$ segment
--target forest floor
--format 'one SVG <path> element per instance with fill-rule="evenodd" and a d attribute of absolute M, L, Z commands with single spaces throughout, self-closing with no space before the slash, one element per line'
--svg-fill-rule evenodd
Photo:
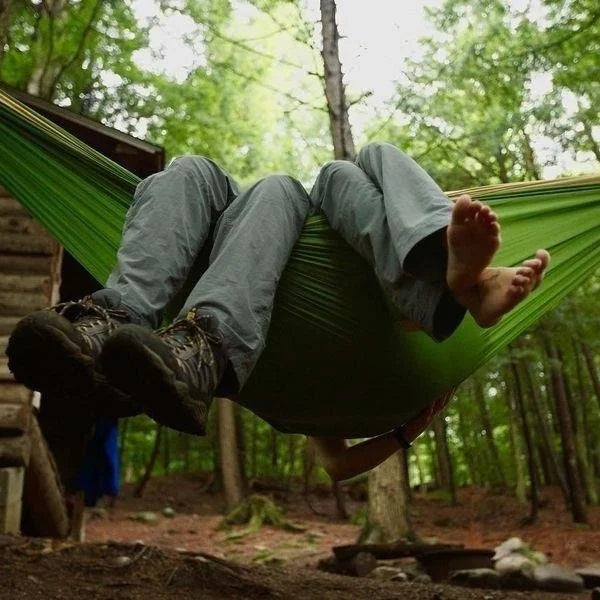
<path fill-rule="evenodd" d="M 114 507 L 90 514 L 87 525 L 87 543 L 79 544 L 18 538 L 0 539 L 0 598 L 77 600 L 81 598 L 148 600 L 200 598 L 205 599 L 288 598 L 318 600 L 378 599 L 435 600 L 497 600 L 503 598 L 542 600 L 591 597 L 589 590 L 578 595 L 472 589 L 436 584 L 393 582 L 330 575 L 315 569 L 318 560 L 330 555 L 332 546 L 354 542 L 361 527 L 337 519 L 331 494 L 310 495 L 314 514 L 302 494 L 277 495 L 276 502 L 284 508 L 288 519 L 303 526 L 302 532 L 292 533 L 268 527 L 238 537 L 218 528 L 224 502 L 219 494 L 201 493 L 203 482 L 187 476 L 151 480 L 143 498 L 133 498 L 127 485 Z M 543 490 L 539 521 L 531 527 L 520 524 L 527 511 L 512 496 L 471 489 L 461 489 L 457 507 L 431 494 L 415 494 L 411 519 L 418 535 L 428 541 L 460 543 L 473 548 L 492 548 L 512 536 L 519 536 L 536 550 L 546 553 L 553 562 L 576 568 L 600 562 L 600 508 L 590 509 L 590 527 L 573 526 L 557 490 Z M 141 511 L 152 511 L 158 519 L 152 524 L 138 522 L 131 518 Z M 365 507 L 362 501 L 348 499 L 348 509 L 351 514 Z M 224 562 L 206 561 L 196 553 L 209 553 Z M 161 511 L 168 506 L 175 510 L 173 518 L 164 517 Z M 120 566 L 124 556 L 133 560 Z"/>

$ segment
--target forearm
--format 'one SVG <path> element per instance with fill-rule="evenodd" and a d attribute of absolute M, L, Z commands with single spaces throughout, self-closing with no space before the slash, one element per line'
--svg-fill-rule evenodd
<path fill-rule="evenodd" d="M 345 440 L 328 438 L 311 438 L 319 457 L 320 462 L 333 480 L 345 480 L 370 470 L 376 467 L 401 448 L 400 444 L 393 433 L 387 433 L 359 443 L 353 446 L 348 447 Z"/>
<path fill-rule="evenodd" d="M 400 442 L 395 432 L 389 432 L 349 447 L 343 439 L 325 438 L 312 438 L 321 462 L 333 480 L 341 480 L 348 479 L 374 468 L 400 449 L 404 447 Z M 424 410 L 416 417 L 399 428 L 403 440 L 409 443 L 415 439 L 425 430 L 437 413 L 443 409 L 451 397 L 452 391 L 435 401 Z"/>

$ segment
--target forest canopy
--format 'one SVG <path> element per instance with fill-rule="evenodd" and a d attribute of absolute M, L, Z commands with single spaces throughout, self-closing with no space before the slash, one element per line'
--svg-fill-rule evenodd
<path fill-rule="evenodd" d="M 196 153 L 212 157 L 246 184 L 270 172 L 288 172 L 309 185 L 319 165 L 333 157 L 317 2 L 294 0 L 5 0 L 0 1 L 0 82 L 165 147 L 168 157 Z M 373 140 L 387 140 L 412 155 L 445 190 L 598 172 L 600 163 L 600 8 L 596 0 L 430 0 L 426 5 L 418 43 L 388 36 L 388 61 L 379 60 L 377 72 L 389 94 L 363 86 L 352 69 L 361 59 L 341 40 L 347 107 L 356 147 Z M 522 502 L 537 483 L 559 485 L 577 520 L 585 520 L 585 505 L 598 503 L 600 468 L 600 350 L 598 294 L 600 282 L 597 274 L 557 309 L 460 388 L 454 401 L 406 455 L 410 483 L 440 485 L 451 498 L 457 485 L 512 487 Z M 218 429 L 214 421 L 205 440 L 164 430 L 161 435 L 149 419 L 136 418 L 121 423 L 121 458 L 125 480 L 139 480 L 155 447 L 154 473 L 219 471 Z M 236 407 L 237 446 L 245 479 L 272 478 L 287 486 L 309 475 L 303 439 L 281 435 L 248 412 Z M 364 3 L 339 2 L 339 29 L 360 21 Z M 565 431 L 561 419 L 568 414 L 573 426 Z M 369 54 L 368 41 L 362 41 L 361 53 Z M 381 7 L 379 18 L 390 18 Z"/>

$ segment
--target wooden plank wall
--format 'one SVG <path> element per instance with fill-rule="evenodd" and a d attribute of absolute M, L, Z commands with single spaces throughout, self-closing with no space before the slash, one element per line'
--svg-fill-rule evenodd
<path fill-rule="evenodd" d="M 29 430 L 31 419 L 33 393 L 15 382 L 8 368 L 5 352 L 11 330 L 22 317 L 28 313 L 49 306 L 58 300 L 62 251 L 57 243 L 27 212 L 22 206 L 0 187 L 0 468 L 20 468 L 28 465 L 30 450 Z M 5 507 L 0 502 L 0 517 Z M 11 518 L 5 517 L 3 522 L 10 522 Z M 10 480 L 19 481 L 17 476 Z"/>

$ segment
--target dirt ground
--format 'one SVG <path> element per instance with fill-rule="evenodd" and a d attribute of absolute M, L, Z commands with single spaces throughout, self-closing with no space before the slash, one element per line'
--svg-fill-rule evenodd
<path fill-rule="evenodd" d="M 269 562 L 271 558 L 312 566 L 321 558 L 330 554 L 332 546 L 356 542 L 360 527 L 337 518 L 333 498 L 329 492 L 310 496 L 310 504 L 319 514 L 315 514 L 301 494 L 277 494 L 275 499 L 290 520 L 304 526 L 305 532 L 293 533 L 267 527 L 254 534 L 231 540 L 230 532 L 217 530 L 222 517 L 223 501 L 221 495 L 198 492 L 205 486 L 203 481 L 189 477 L 171 477 L 151 480 L 142 499 L 133 498 L 130 487 L 126 486 L 114 509 L 107 509 L 105 518 L 90 517 L 87 524 L 87 540 L 95 542 L 142 542 L 170 548 L 204 552 L 241 562 Z M 421 538 L 447 543 L 460 543 L 473 548 L 493 548 L 511 536 L 519 536 L 536 550 L 546 553 L 553 562 L 573 568 L 600 562 L 600 506 L 589 509 L 590 526 L 586 527 L 573 525 L 558 489 L 543 489 L 538 522 L 531 527 L 520 523 L 528 513 L 528 507 L 521 507 L 512 495 L 470 488 L 458 490 L 458 506 L 452 506 L 433 494 L 415 494 L 412 504 L 411 518 L 415 531 Z M 157 524 L 149 525 L 133 521 L 130 517 L 140 511 L 153 511 L 160 515 Z M 364 501 L 347 499 L 348 512 L 352 515 L 365 507 Z M 176 513 L 173 518 L 163 518 L 160 512 L 167 506 L 172 507 Z M 355 490 L 354 497 L 361 495 Z"/>
<path fill-rule="evenodd" d="M 143 499 L 133 499 L 127 486 L 115 507 L 88 519 L 86 544 L 20 538 L 0 537 L 0 599 L 66 600 L 97 599 L 105 600 L 222 599 L 288 598 L 314 600 L 392 600 L 498 600 L 504 598 L 539 600 L 588 599 L 590 590 L 577 595 L 469 589 L 445 585 L 402 582 L 381 582 L 373 579 L 336 576 L 320 572 L 314 567 L 319 559 L 331 554 L 331 546 L 355 541 L 359 526 L 337 520 L 331 496 L 311 496 L 311 504 L 320 514 L 316 515 L 299 493 L 276 498 L 290 519 L 305 528 L 296 534 L 265 527 L 258 532 L 238 537 L 217 528 L 223 501 L 218 494 L 200 493 L 204 482 L 192 478 L 174 477 L 151 482 Z M 489 494 L 479 490 L 460 490 L 458 506 L 452 507 L 435 497 L 418 495 L 413 504 L 412 521 L 419 536 L 442 542 L 459 542 L 471 547 L 491 547 L 516 534 L 536 548 L 548 554 L 554 562 L 575 567 L 600 562 L 600 508 L 590 510 L 590 528 L 573 527 L 556 490 L 543 492 L 544 505 L 537 525 L 526 527 L 519 524 L 525 511 L 509 496 Z M 130 518 L 140 511 L 152 511 L 158 516 L 155 524 L 138 523 Z M 363 502 L 350 501 L 348 507 L 352 514 L 363 506 Z M 176 511 L 170 519 L 161 514 L 167 505 Z"/>

